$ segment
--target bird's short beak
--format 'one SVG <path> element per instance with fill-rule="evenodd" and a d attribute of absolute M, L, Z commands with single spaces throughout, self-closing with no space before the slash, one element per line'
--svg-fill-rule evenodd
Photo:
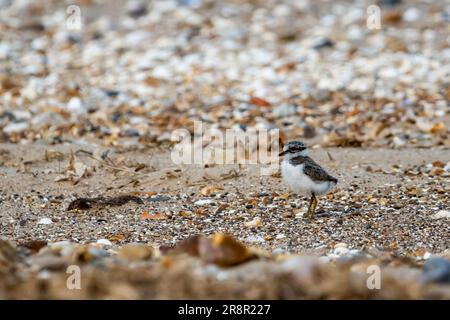
<path fill-rule="evenodd" d="M 286 151 L 281 151 L 283 152 L 279 153 L 279 157 L 280 157 L 286 154 Z"/>

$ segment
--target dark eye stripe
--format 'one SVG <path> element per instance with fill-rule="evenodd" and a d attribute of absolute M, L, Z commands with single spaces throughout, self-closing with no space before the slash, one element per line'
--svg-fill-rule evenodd
<path fill-rule="evenodd" d="M 304 148 L 300 148 L 297 147 L 289 149 L 289 152 L 293 153 L 298 152 L 304 150 Z"/>

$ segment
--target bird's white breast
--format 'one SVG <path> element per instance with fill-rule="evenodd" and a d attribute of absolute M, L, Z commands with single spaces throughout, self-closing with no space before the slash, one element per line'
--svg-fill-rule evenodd
<path fill-rule="evenodd" d="M 295 193 L 309 195 L 312 193 L 319 195 L 323 194 L 330 190 L 335 184 L 331 182 L 323 182 L 317 183 L 315 182 L 305 174 L 303 168 L 305 164 L 302 164 L 295 166 L 291 164 L 287 161 L 283 161 L 281 165 L 281 171 L 283 179 L 290 187 Z"/>

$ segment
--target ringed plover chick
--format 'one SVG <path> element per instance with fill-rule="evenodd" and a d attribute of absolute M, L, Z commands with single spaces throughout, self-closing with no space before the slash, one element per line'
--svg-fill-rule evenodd
<path fill-rule="evenodd" d="M 311 198 L 308 210 L 305 216 L 307 218 L 313 218 L 318 201 L 317 200 L 316 195 L 321 195 L 326 193 L 337 184 L 338 180 L 329 174 L 318 164 L 308 156 L 308 148 L 302 141 L 290 141 L 283 147 L 283 151 L 278 155 L 281 156 L 286 155 L 281 164 L 281 172 L 283 180 L 295 193 L 311 196 Z"/>

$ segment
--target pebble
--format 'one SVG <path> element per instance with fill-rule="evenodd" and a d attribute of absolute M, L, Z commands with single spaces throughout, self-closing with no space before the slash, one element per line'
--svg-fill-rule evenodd
<path fill-rule="evenodd" d="M 65 120 L 62 116 L 57 113 L 53 112 L 44 112 L 37 115 L 31 120 L 31 124 L 36 128 L 38 129 L 46 125 L 53 126 L 57 126 L 65 124 Z"/>
<path fill-rule="evenodd" d="M 76 97 L 74 97 L 70 99 L 67 105 L 67 108 L 70 112 L 75 114 L 76 115 L 81 115 L 86 113 L 87 111 L 86 107 L 83 104 L 80 98 Z"/>
<path fill-rule="evenodd" d="M 334 248 L 348 248 L 348 244 L 346 243 L 338 243 L 334 245 Z"/>
<path fill-rule="evenodd" d="M 307 212 L 299 212 L 295 214 L 295 218 L 298 219 L 302 219 L 306 213 Z"/>
<path fill-rule="evenodd" d="M 33 269 L 38 271 L 45 270 L 59 270 L 63 269 L 66 265 L 66 263 L 63 257 L 49 254 L 41 254 L 43 255 L 38 255 L 33 257 L 31 263 Z"/>
<path fill-rule="evenodd" d="M 147 199 L 147 201 L 152 202 L 160 202 L 167 201 L 171 200 L 171 198 L 170 196 L 162 195 L 154 195 L 156 196 L 151 196 L 151 197 Z"/>
<path fill-rule="evenodd" d="M 201 206 L 212 205 L 216 203 L 213 200 L 209 199 L 202 199 L 198 200 L 193 204 L 197 206 Z"/>
<path fill-rule="evenodd" d="M 127 2 L 127 12 L 130 16 L 134 18 L 138 18 L 147 14 L 147 8 L 146 4 L 142 1 L 134 0 Z"/>
<path fill-rule="evenodd" d="M 99 239 L 95 242 L 98 244 L 104 245 L 106 246 L 110 246 L 112 245 L 111 241 L 110 241 L 106 239 Z"/>
<path fill-rule="evenodd" d="M 289 258 L 281 263 L 280 269 L 285 272 L 289 272 L 293 274 L 297 279 L 302 280 L 311 281 L 314 276 L 314 271 L 322 264 L 317 257 L 313 256 L 294 256 L 296 257 Z"/>
<path fill-rule="evenodd" d="M 125 130 L 124 135 L 124 136 L 129 137 L 139 137 L 141 135 L 139 131 L 137 129 L 133 128 L 129 128 Z"/>
<path fill-rule="evenodd" d="M 450 172 L 450 162 L 448 162 L 444 167 L 443 169 L 448 172 Z"/>
<path fill-rule="evenodd" d="M 39 272 L 38 273 L 36 277 L 37 279 L 42 280 L 47 280 L 51 278 L 51 272 L 50 272 L 47 270 L 43 270 Z"/>
<path fill-rule="evenodd" d="M 422 258 L 424 259 L 422 260 L 427 260 L 431 258 L 432 257 L 432 253 L 431 253 L 427 251 L 428 252 L 425 252 Z"/>
<path fill-rule="evenodd" d="M 439 211 L 435 214 L 431 216 L 433 220 L 434 219 L 439 219 L 446 218 L 450 218 L 450 211 L 448 210 L 441 210 Z"/>
<path fill-rule="evenodd" d="M 70 241 L 64 240 L 65 241 L 60 241 L 48 243 L 48 247 L 58 248 L 63 247 L 71 246 L 73 245 Z"/>
<path fill-rule="evenodd" d="M 41 218 L 38 222 L 38 224 L 47 225 L 51 224 L 54 222 L 49 218 Z"/>
<path fill-rule="evenodd" d="M 60 255 L 64 257 L 71 255 L 76 248 L 76 244 L 69 241 L 60 241 L 58 242 L 50 243 L 46 246 L 49 250 L 59 252 Z M 44 252 L 45 254 L 45 249 Z"/>
<path fill-rule="evenodd" d="M 17 122 L 15 123 L 11 123 L 7 125 L 3 128 L 3 132 L 6 134 L 10 134 L 23 132 L 29 128 L 29 124 L 26 122 Z"/>
<path fill-rule="evenodd" d="M 423 268 L 422 281 L 429 283 L 450 283 L 450 261 L 443 258 L 436 257 L 432 257 L 427 260 L 426 261 Z"/>
<path fill-rule="evenodd" d="M 346 247 L 336 247 L 333 251 L 333 255 L 340 256 L 346 255 L 350 253 L 350 250 Z"/>
<path fill-rule="evenodd" d="M 151 258 L 153 254 L 153 248 L 147 245 L 141 244 L 131 243 L 133 244 L 128 244 L 119 249 L 117 255 L 118 257 L 126 260 L 133 261 L 146 260 Z"/>
<path fill-rule="evenodd" d="M 315 49 L 320 49 L 328 47 L 333 47 L 334 45 L 334 44 L 330 39 L 326 38 L 323 38 L 319 40 L 313 45 L 314 50 Z"/>
<path fill-rule="evenodd" d="M 397 136 L 396 135 L 393 139 L 393 141 L 394 145 L 398 147 L 402 147 L 406 145 L 407 142 L 403 139 Z"/>
<path fill-rule="evenodd" d="M 193 7 L 200 7 L 202 4 L 203 0 L 178 0 L 179 3 L 184 6 Z"/>
<path fill-rule="evenodd" d="M 264 237 L 260 236 L 257 236 L 253 235 L 248 237 L 245 239 L 246 242 L 251 243 L 264 243 L 265 241 Z"/>
<path fill-rule="evenodd" d="M 330 92 L 328 89 L 318 88 L 320 89 L 313 90 L 312 93 L 312 97 L 320 102 L 322 102 L 326 100 L 330 97 Z"/>
<path fill-rule="evenodd" d="M 285 249 L 281 248 L 275 248 L 272 252 L 273 255 L 287 254 L 288 253 Z"/>
<path fill-rule="evenodd" d="M 273 114 L 274 116 L 279 118 L 291 116 L 296 114 L 297 110 L 296 106 L 288 104 L 283 104 L 273 109 Z"/>
<path fill-rule="evenodd" d="M 402 3 L 402 0 L 379 0 L 378 3 L 379 3 L 383 6 L 394 6 L 398 5 Z"/>
<path fill-rule="evenodd" d="M 254 219 L 245 223 L 244 224 L 245 227 L 261 227 L 263 224 L 261 218 L 257 217 L 254 218 Z"/>
<path fill-rule="evenodd" d="M 412 8 L 408 8 L 403 14 L 403 20 L 407 21 L 408 22 L 414 22 L 418 20 L 421 16 L 421 12 L 419 9 L 411 7 Z"/>
<path fill-rule="evenodd" d="M 325 264 L 331 262 L 331 261 L 330 257 L 326 256 L 320 256 L 318 259 L 320 263 L 324 263 Z"/>

